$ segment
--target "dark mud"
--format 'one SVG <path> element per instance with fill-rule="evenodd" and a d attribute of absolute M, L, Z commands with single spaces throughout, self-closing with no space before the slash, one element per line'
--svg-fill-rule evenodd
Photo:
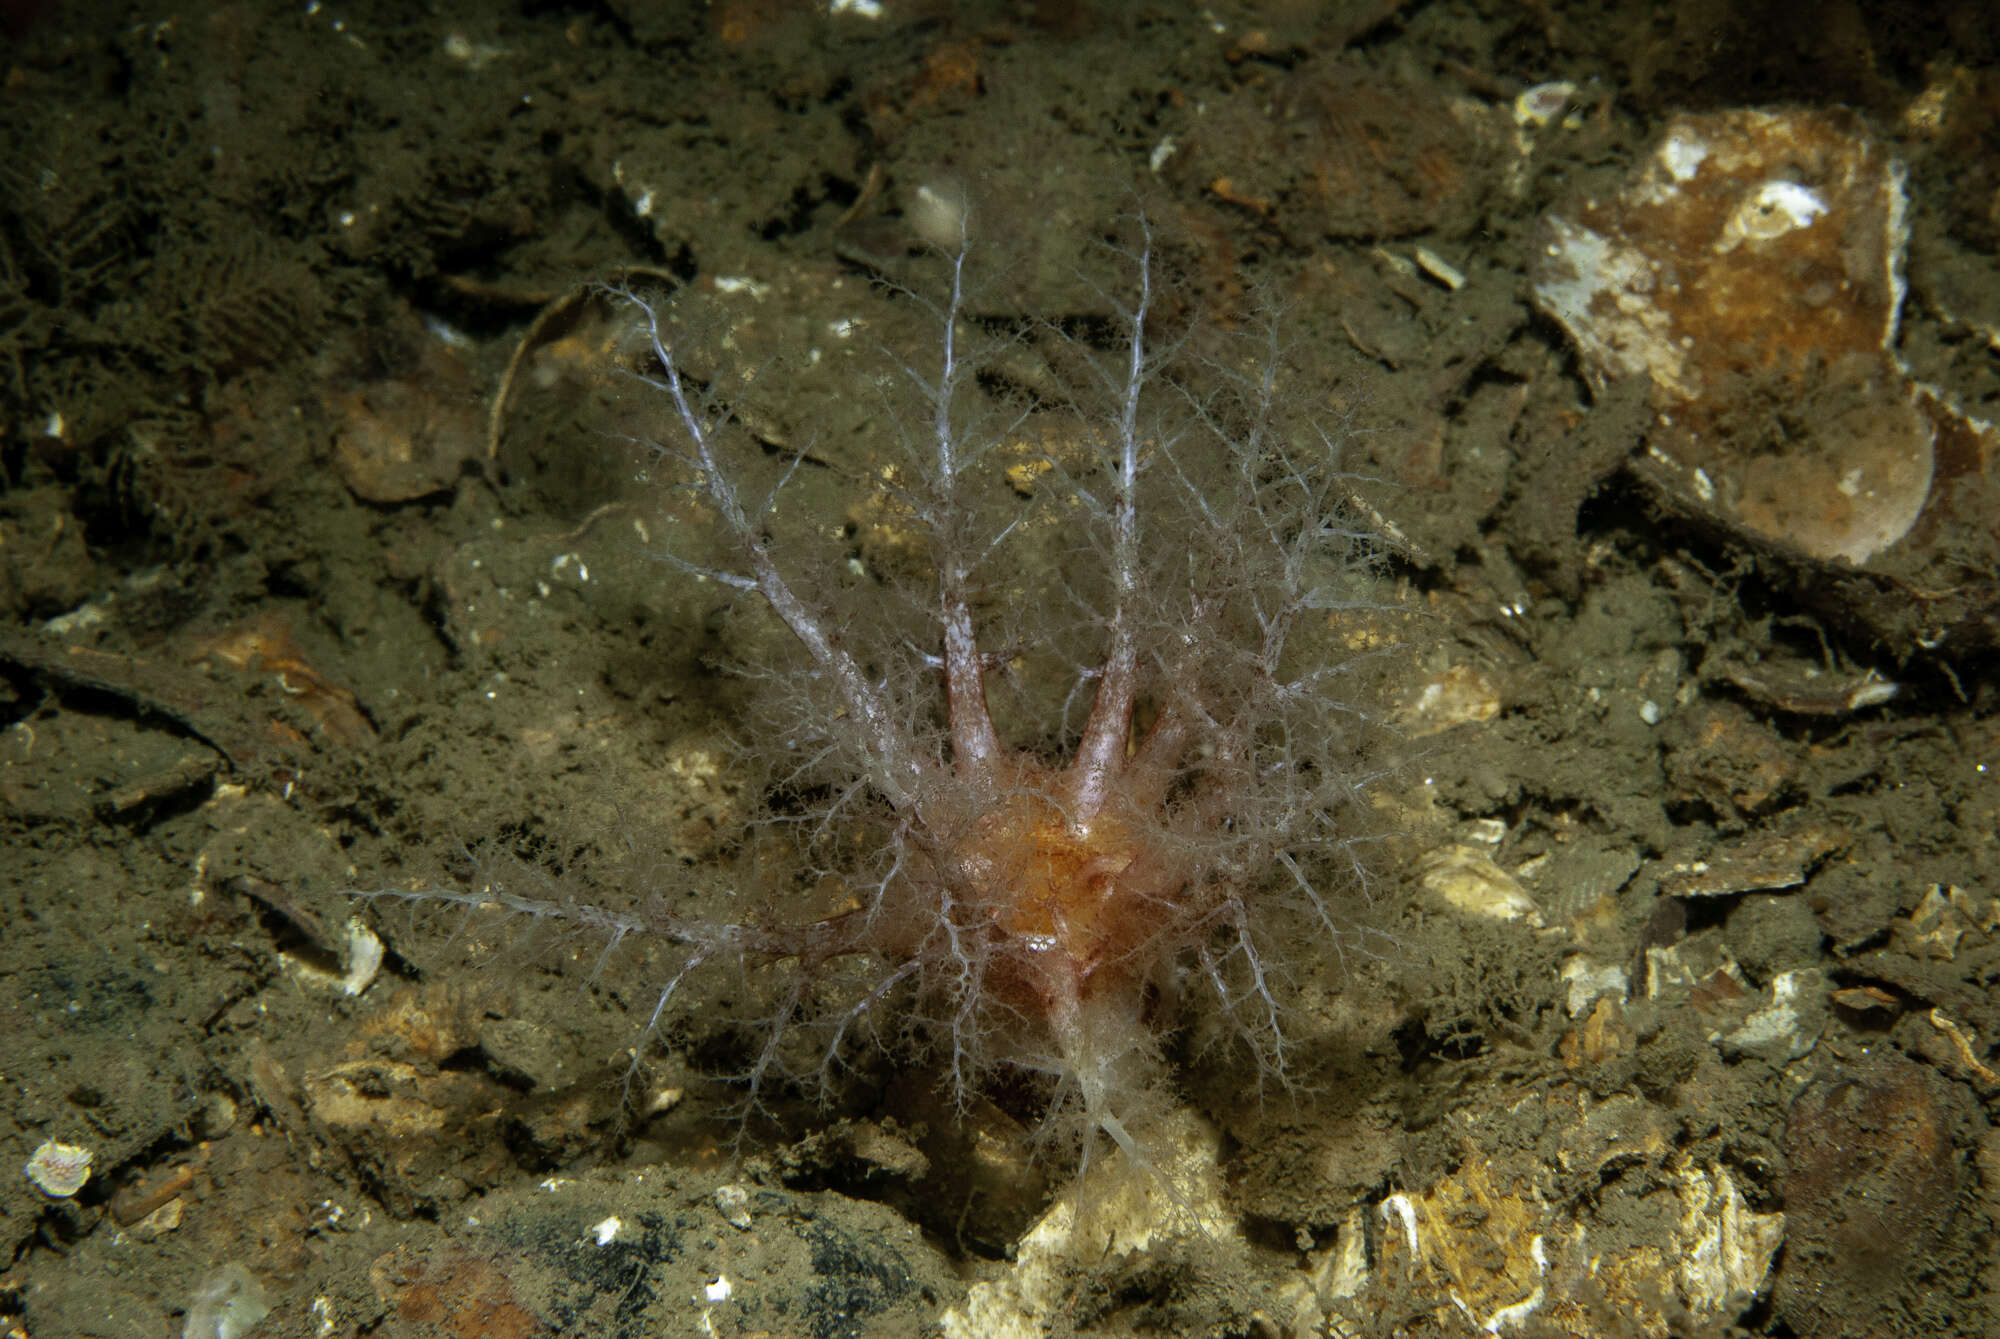
<path fill-rule="evenodd" d="M 778 370 L 744 405 L 771 451 L 808 454 L 786 528 L 861 572 L 907 561 L 895 517 L 865 485 L 880 425 L 839 322 L 905 348 L 912 307 L 874 283 L 937 281 L 912 233 L 919 187 L 972 194 L 996 265 L 981 317 L 1088 332 L 1106 308 L 1080 276 L 1135 204 L 1172 233 L 1177 317 L 1238 327 L 1273 309 L 1348 449 L 1402 615 L 1328 636 L 1403 642 L 1381 706 L 1404 737 L 1382 760 L 1369 932 L 1299 971 L 1293 1099 L 1266 1092 L 1198 1013 L 1174 1038 L 1179 1096 L 1216 1128 L 1228 1231 L 1066 1265 L 1041 1323 L 1080 1333 L 1989 1335 L 2000 1318 L 1992 1244 L 2000 1197 L 1996 725 L 1985 548 L 1958 530 L 1952 598 L 1806 562 L 1669 505 L 1633 464 L 1648 418 L 1629 387 L 1592 396 L 1563 335 L 1528 299 L 1539 219 L 1576 193 L 1616 191 L 1672 113 L 1757 103 L 1849 107 L 1909 165 L 1913 239 L 1901 357 L 1975 416 L 2000 405 L 2000 57 L 1982 5 L 1943 5 L 1918 24 L 1839 4 L 1808 25 L 1780 6 L 1299 5 L 890 7 L 880 20 L 752 0 L 709 6 L 400 6 L 8 6 L 0 231 L 0 980 L 9 1032 L 0 1046 L 0 1313 L 31 1336 L 179 1334 L 188 1308 L 261 1295 L 270 1335 L 924 1334 L 989 1279 L 1065 1173 L 1030 1160 L 1020 1093 L 957 1114 L 889 1060 L 861 1061 L 830 1111 L 784 1091 L 746 1132 L 728 1086 L 762 982 L 706 987 L 651 1036 L 645 1024 L 674 951 L 503 912 L 346 897 L 347 890 L 508 886 L 612 908 L 656 898 L 838 908 L 843 895 L 741 841 L 761 783 L 734 751 L 768 629 L 652 555 L 658 496 L 633 484 L 631 398 L 592 279 L 679 289 L 756 317 L 704 376 Z M 20 1172 L 49 1140 L 90 1151 L 85 1189 L 52 1198 Z M 1044 731 L 1068 684 L 1027 657 L 1009 728 Z M 1524 130 L 1513 99 L 1551 79 L 1576 85 L 1563 118 Z M 1885 616 L 1897 599 L 1960 622 Z"/>

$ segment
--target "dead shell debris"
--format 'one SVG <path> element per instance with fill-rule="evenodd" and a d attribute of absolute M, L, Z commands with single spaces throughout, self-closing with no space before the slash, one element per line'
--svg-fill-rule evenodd
<path fill-rule="evenodd" d="M 1680 490 L 1742 526 L 1820 557 L 1862 562 L 1908 532 L 1922 503 L 1933 469 L 1932 432 L 1907 395 L 1895 394 L 1896 370 L 1888 357 L 1905 288 L 1900 266 L 1908 235 L 1903 167 L 1842 119 L 1827 114 L 1736 111 L 1676 119 L 1635 178 L 1615 197 L 1550 215 L 1534 294 L 1575 340 L 1590 378 L 1600 385 L 1634 374 L 1651 376 L 1659 419 L 1649 452 Z M 1777 417 L 1784 416 L 1783 392 L 1817 370 L 1854 401 L 1844 414 L 1803 440 L 1774 440 L 1744 451 L 1744 403 L 1761 391 Z"/>
<path fill-rule="evenodd" d="M 36 1149 L 25 1166 L 24 1173 L 35 1186 L 51 1198 L 67 1198 L 79 1192 L 90 1178 L 94 1157 L 92 1149 L 50 1138 Z"/>
<path fill-rule="evenodd" d="M 1862 621 L 1892 627 L 1902 645 L 1932 644 L 1955 624 L 1977 617 L 1991 641 L 1995 590 L 1969 591 L 1946 548 L 1973 529 L 1968 481 L 1982 491 L 2000 436 L 1909 375 L 1895 354 L 1910 226 L 1904 167 L 1849 114 L 1835 111 L 1741 109 L 1675 118 L 1639 169 L 1614 196 L 1581 198 L 1546 216 L 1533 290 L 1536 303 L 1565 329 L 1577 348 L 1585 377 L 1601 391 L 1631 376 L 1649 379 L 1652 422 L 1636 471 L 1662 499 L 1759 549 L 1818 569 L 1829 587 L 1858 566 L 1877 576 L 1901 607 L 1858 610 Z M 1912 594 L 1928 620 L 1913 623 Z"/>
<path fill-rule="evenodd" d="M 1295 1333 L 1353 1334 L 1391 1298 L 1421 1297 L 1461 1319 L 1465 1332 L 1601 1335 L 1607 1308 L 1618 1314 L 1627 1332 L 1651 1336 L 1721 1326 L 1769 1287 L 1774 1258 L 1784 1238 L 1784 1214 L 1755 1212 L 1729 1169 L 1674 1148 L 1669 1123 L 1630 1093 L 1599 1100 L 1576 1088 L 1492 1095 L 1446 1121 L 1461 1154 L 1456 1167 L 1421 1192 L 1398 1192 L 1348 1216 L 1327 1248 L 1308 1258 L 1309 1287 L 1298 1297 Z M 1542 1152 L 1514 1147 L 1507 1131 L 1524 1117 L 1545 1130 Z M 1568 1200 L 1557 1190 L 1566 1179 L 1593 1186 L 1589 1202 Z"/>

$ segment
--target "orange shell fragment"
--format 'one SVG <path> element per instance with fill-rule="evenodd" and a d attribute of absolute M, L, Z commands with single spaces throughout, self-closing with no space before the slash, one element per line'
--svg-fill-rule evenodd
<path fill-rule="evenodd" d="M 1611 199 L 1584 199 L 1546 218 L 1533 295 L 1576 343 L 1586 376 L 1599 387 L 1635 374 L 1651 378 L 1657 423 L 1648 443 L 1647 472 L 1698 509 L 1817 558 L 1863 563 L 1907 535 L 1925 506 L 1935 470 L 1935 428 L 1891 353 L 1905 287 L 1902 268 L 1908 233 L 1903 168 L 1849 116 L 1837 112 L 1736 110 L 1677 118 L 1627 186 Z"/>

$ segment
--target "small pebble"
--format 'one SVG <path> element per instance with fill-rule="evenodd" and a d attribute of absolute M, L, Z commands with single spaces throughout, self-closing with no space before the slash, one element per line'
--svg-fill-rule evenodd
<path fill-rule="evenodd" d="M 718 1210 L 730 1224 L 740 1230 L 749 1230 L 752 1221 L 748 1208 L 748 1191 L 744 1186 L 731 1184 L 720 1187 L 714 1192 L 714 1201 Z"/>

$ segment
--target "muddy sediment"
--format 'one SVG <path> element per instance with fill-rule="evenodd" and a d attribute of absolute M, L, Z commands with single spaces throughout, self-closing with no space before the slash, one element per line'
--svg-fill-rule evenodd
<path fill-rule="evenodd" d="M 951 1327 L 1304 1335 L 1538 1333 L 1986 1334 L 1999 1304 L 1982 1250 L 1997 1213 L 1994 796 L 1988 422 L 2000 403 L 1996 55 L 1969 4 L 1916 31 L 1857 8 L 1808 34 L 1759 18 L 1443 5 L 1147 11 L 1008 6 L 936 12 L 612 5 L 593 10 L 21 7 L 6 17 L 7 197 L 0 201 L 0 979 L 8 996 L 0 1312 L 32 1335 L 162 1333 L 268 1308 L 260 1334 L 920 1334 Z M 768 457 L 801 461 L 773 531 L 827 555 L 826 580 L 871 580 L 923 561 L 878 473 L 881 399 L 856 389 L 863 356 L 924 340 L 926 198 L 974 200 L 995 271 L 973 319 L 1019 346 L 991 382 L 1048 408 L 1074 391 L 1064 340 L 1103 341 L 1116 313 L 1086 276 L 1136 208 L 1173 238 L 1159 332 L 1244 331 L 1272 312 L 1349 471 L 1341 517 L 1380 557 L 1369 617 L 1331 613 L 1307 651 L 1383 665 L 1369 704 L 1383 725 L 1355 923 L 1291 962 L 1285 1081 L 1232 1041 L 1228 1021 L 1164 981 L 1155 1002 L 1187 1203 L 1171 1206 L 1100 1158 L 1083 1227 L 1043 1213 L 1075 1169 L 1038 1151 L 1032 1083 L 946 1101 L 921 1057 L 856 1050 L 831 1094 L 774 1087 L 757 1122 L 734 1119 L 774 977 L 704 981 L 648 1030 L 673 946 L 611 933 L 651 898 L 683 915 L 846 906 L 839 833 L 815 851 L 745 838 L 750 815 L 820 802 L 740 751 L 779 629 L 658 560 L 660 527 L 701 525 L 700 507 L 664 508 L 625 439 L 653 431 L 604 282 L 709 303 L 731 335 L 692 376 L 728 393 Z M 1907 531 L 1857 564 L 1703 496 L 1694 470 L 1665 464 L 1659 388 L 1602 376 L 1534 292 L 1551 225 L 1635 189 L 1678 118 L 1713 118 L 1750 101 L 1853 131 L 1908 193 L 1883 376 L 1853 380 L 1811 353 L 1767 356 L 1754 328 L 1701 418 L 1760 469 L 1877 420 L 1923 437 L 1935 481 L 1897 514 Z M 1078 655 L 1061 643 L 1013 648 L 993 696 L 1001 729 L 1058 738 Z M 494 885 L 603 912 L 537 922 L 477 894 Z M 1040 438 L 997 464 L 1008 497 L 1041 487 Z M 348 892 L 457 889 L 457 902 L 352 899 Z M 1846 495 L 1818 470 L 1814 520 Z"/>

